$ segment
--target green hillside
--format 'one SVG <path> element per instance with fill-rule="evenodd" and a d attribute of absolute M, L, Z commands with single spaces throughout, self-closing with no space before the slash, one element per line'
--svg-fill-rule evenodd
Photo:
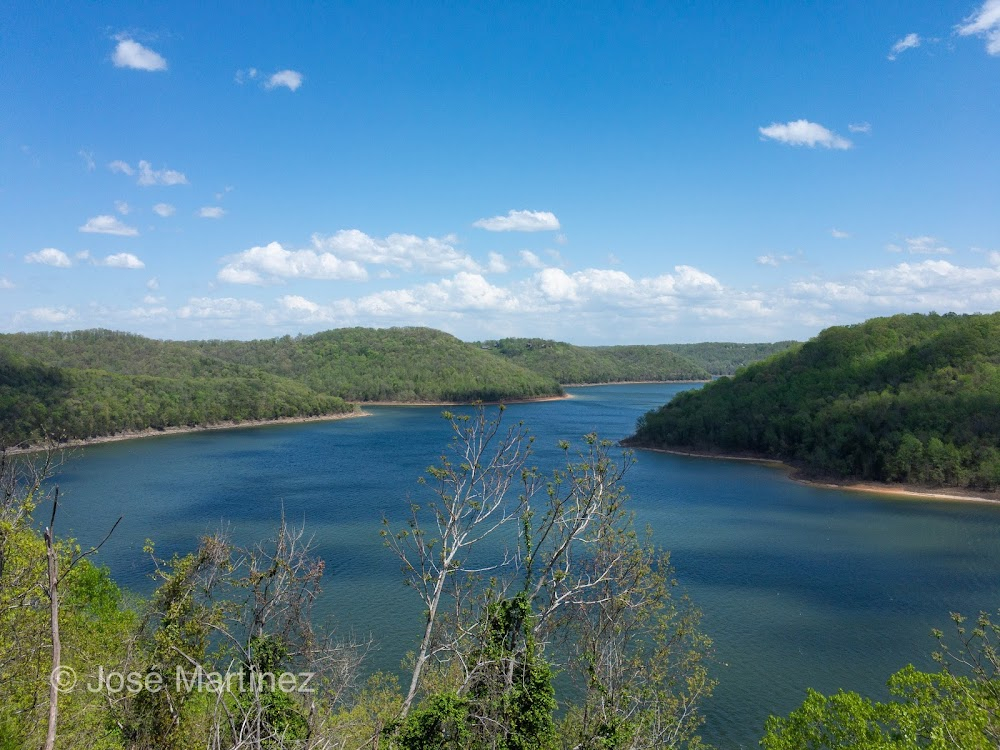
<path fill-rule="evenodd" d="M 306 336 L 244 342 L 232 341 L 193 342 L 198 351 L 221 361 L 249 365 L 267 372 L 296 380 L 318 391 L 354 401 L 495 401 L 559 395 L 562 391 L 556 381 L 511 362 L 499 361 L 489 353 L 443 332 L 427 328 L 392 328 L 388 329 L 344 328 Z"/>
<path fill-rule="evenodd" d="M 738 369 L 767 358 L 795 346 L 799 342 L 791 341 L 782 341 L 773 343 L 751 343 L 709 342 L 689 344 L 668 344 L 666 348 L 684 357 L 707 371 L 713 376 L 733 375 Z"/>
<path fill-rule="evenodd" d="M 48 436 L 61 439 L 88 438 L 137 429 L 214 424 L 219 422 L 344 413 L 355 409 L 348 401 L 459 402 L 509 400 L 561 394 L 556 381 L 495 357 L 442 332 L 422 328 L 372 329 L 355 328 L 330 331 L 312 336 L 254 341 L 161 342 L 132 334 L 100 330 L 61 333 L 0 335 L 0 444 L 12 445 Z"/>
<path fill-rule="evenodd" d="M 497 355 L 502 359 L 516 364 L 565 384 L 578 384 L 649 381 L 703 380 L 710 378 L 709 372 L 665 346 L 623 346 L 581 347 L 562 342 L 541 339 L 508 338 L 497 341 L 488 341 L 478 344 L 482 349 Z"/>
<path fill-rule="evenodd" d="M 679 394 L 669 404 L 642 417 L 629 444 L 744 453 L 787 460 L 817 475 L 997 490 L 1000 481 L 1000 315 L 905 315 L 876 319 L 854 326 L 829 328 L 806 344 L 696 390 Z"/>

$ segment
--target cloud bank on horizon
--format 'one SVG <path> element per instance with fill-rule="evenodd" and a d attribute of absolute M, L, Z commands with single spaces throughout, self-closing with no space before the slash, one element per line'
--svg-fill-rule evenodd
<path fill-rule="evenodd" d="M 992 95 L 1000 62 L 1000 0 L 984 0 L 956 12 L 925 0 L 872 17 L 866 3 L 845 4 L 838 27 L 868 24 L 865 36 L 834 34 L 807 8 L 786 11 L 779 20 L 793 34 L 771 34 L 778 12 L 731 5 L 726 23 L 744 32 L 744 45 L 722 60 L 710 52 L 719 16 L 695 6 L 675 17 L 654 7 L 588 15 L 568 6 L 524 29 L 501 8 L 399 10 L 390 18 L 369 9 L 315 8 L 303 24 L 272 8 L 248 8 L 244 34 L 221 40 L 222 10 L 199 8 L 193 25 L 178 9 L 71 8 L 50 38 L 40 39 L 43 10 L 15 0 L 8 71 L 0 93 L 9 104 L 9 147 L 0 149 L 0 169 L 8 178 L 0 194 L 0 331 L 107 327 L 161 337 L 266 337 L 340 326 L 428 325 L 470 339 L 536 335 L 584 343 L 807 338 L 823 327 L 898 312 L 1000 310 L 999 101 Z M 44 43 L 50 57 L 40 62 L 33 52 Z"/>

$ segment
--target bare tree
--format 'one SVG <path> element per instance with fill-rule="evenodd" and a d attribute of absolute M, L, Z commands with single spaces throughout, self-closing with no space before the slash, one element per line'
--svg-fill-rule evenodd
<path fill-rule="evenodd" d="M 429 472 L 433 491 L 427 504 L 412 503 L 408 528 L 392 534 L 384 520 L 383 538 L 401 560 L 406 583 L 417 591 L 425 606 L 423 635 L 417 651 L 401 716 L 405 720 L 419 693 L 431 694 L 444 688 L 460 696 L 479 692 L 495 696 L 516 688 L 515 672 L 544 653 L 548 661 L 561 661 L 561 670 L 580 675 L 584 697 L 579 712 L 571 712 L 572 746 L 587 747 L 588 738 L 616 731 L 623 747 L 674 747 L 694 738 L 698 702 L 712 690 L 703 661 L 709 642 L 697 632 L 697 610 L 671 596 L 674 585 L 666 556 L 637 535 L 622 481 L 633 460 L 628 452 L 613 456 L 613 444 L 587 434 L 581 453 L 571 457 L 569 443 L 562 444 L 567 464 L 544 481 L 530 464 L 531 439 L 521 424 L 506 430 L 501 427 L 502 410 L 492 419 L 481 406 L 471 417 L 445 413 L 454 433 L 450 449 Z M 486 726 L 491 717 L 477 715 L 473 719 Z"/>

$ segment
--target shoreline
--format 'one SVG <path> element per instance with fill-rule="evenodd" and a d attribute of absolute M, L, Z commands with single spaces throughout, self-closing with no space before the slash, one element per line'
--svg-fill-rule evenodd
<path fill-rule="evenodd" d="M 487 406 L 503 404 L 505 405 L 514 404 L 536 403 L 556 401 L 560 401 L 573 398 L 571 394 L 543 396 L 527 398 L 493 401 L 470 402 L 464 401 L 454 401 L 450 402 L 442 401 L 435 402 L 429 401 L 357 401 L 358 407 L 367 406 L 379 407 L 383 406 L 402 407 L 425 407 L 448 406 L 473 406 L 477 403 Z"/>
<path fill-rule="evenodd" d="M 750 456 L 743 456 L 720 453 L 705 453 L 675 449 L 631 446 L 638 449 L 687 457 L 756 463 L 784 471 L 787 479 L 800 484 L 813 487 L 881 495 L 900 498 L 940 500 L 981 503 L 1000 504 L 1000 495 L 959 488 L 942 488 L 938 490 L 913 485 L 881 483 L 868 480 L 846 480 L 842 482 L 829 479 L 810 479 L 796 475 L 797 469 L 781 460 Z"/>
<path fill-rule="evenodd" d="M 216 431 L 275 425 L 331 421 L 372 416 L 370 412 L 365 412 L 363 406 L 401 406 L 424 407 L 449 406 L 470 406 L 470 402 L 384 402 L 356 402 L 356 409 L 351 412 L 312 416 L 282 417 L 271 419 L 243 420 L 238 422 L 229 420 L 208 425 L 182 426 L 171 426 L 160 429 L 154 428 L 147 428 L 140 430 L 125 430 L 115 434 L 71 440 L 54 444 L 51 449 L 58 450 L 81 448 L 108 443 L 210 431 Z M 560 396 L 547 396 L 506 401 L 481 402 L 486 405 L 531 403 L 572 399 L 572 394 L 564 394 Z M 28 446 L 7 448 L 7 453 L 11 455 L 43 452 L 49 448 L 45 445 L 33 444 Z"/>
<path fill-rule="evenodd" d="M 160 429 L 154 428 L 146 428 L 142 430 L 127 430 L 111 435 L 69 440 L 51 446 L 53 450 L 59 450 L 75 448 L 85 448 L 93 445 L 199 432 L 229 430 L 274 425 L 332 421 L 372 416 L 359 408 L 352 412 L 312 416 L 284 417 L 257 420 L 227 421 L 206 425 L 184 426 L 171 426 Z M 47 450 L 47 445 L 31 445 L 20 448 L 7 448 L 7 454 L 16 454 L 35 453 Z"/>
<path fill-rule="evenodd" d="M 693 379 L 695 380 L 638 380 L 612 381 L 596 383 L 565 383 L 560 385 L 565 388 L 576 388 L 595 387 L 613 385 L 648 384 L 686 384 L 709 383 L 713 380 Z"/>

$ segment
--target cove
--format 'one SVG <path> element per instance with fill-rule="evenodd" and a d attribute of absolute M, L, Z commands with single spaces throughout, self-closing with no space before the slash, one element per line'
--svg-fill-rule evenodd
<path fill-rule="evenodd" d="M 830 693 L 841 687 L 883 698 L 887 676 L 909 663 L 931 670 L 932 627 L 952 633 L 949 612 L 975 613 L 1000 607 L 1000 505 L 891 498 L 791 483 L 780 470 L 754 464 L 708 460 L 641 451 L 625 480 L 640 524 L 650 524 L 657 543 L 669 550 L 680 585 L 704 613 L 702 627 L 715 642 L 716 695 L 705 706 L 704 738 L 720 748 L 755 747 L 768 713 L 786 713 L 801 702 L 806 686 Z M 282 511 L 292 524 L 303 523 L 328 567 L 320 613 L 341 630 L 373 635 L 377 643 L 368 668 L 394 670 L 418 636 L 420 611 L 415 596 L 402 586 L 397 559 L 382 547 L 378 534 L 383 514 L 400 526 L 410 497 L 418 501 L 423 490 L 416 480 L 445 447 L 450 434 L 439 407 L 368 407 L 371 418 L 185 434 L 92 446 L 78 451 L 57 477 L 62 497 L 56 531 L 86 546 L 98 542 L 121 514 L 123 521 L 98 556 L 120 584 L 137 593 L 150 592 L 152 563 L 141 551 L 146 538 L 154 539 L 159 558 L 193 550 L 200 535 L 223 529 L 243 543 L 272 534 Z M 631 433 L 637 417 L 691 384 L 635 384 L 568 389 L 572 399 L 510 405 L 503 419 L 523 422 L 535 436 L 536 462 L 543 470 L 561 459 L 558 440 L 577 440 L 590 431 L 616 441 Z"/>

